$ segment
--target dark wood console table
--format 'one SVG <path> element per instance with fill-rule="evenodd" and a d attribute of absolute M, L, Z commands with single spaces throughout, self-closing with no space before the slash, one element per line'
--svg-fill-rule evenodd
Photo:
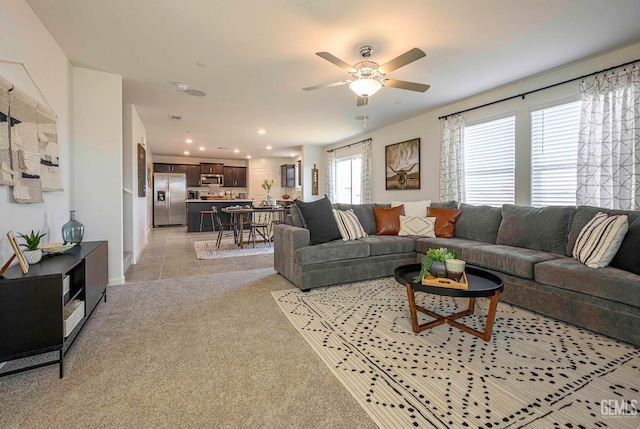
<path fill-rule="evenodd" d="M 40 263 L 31 265 L 27 275 L 23 275 L 19 266 L 15 265 L 9 268 L 0 279 L 0 362 L 8 361 L 49 352 L 58 352 L 58 359 L 0 373 L 0 377 L 48 365 L 59 364 L 60 379 L 64 374 L 64 356 L 102 298 L 106 301 L 106 288 L 108 281 L 108 242 L 102 241 L 81 243 L 63 254 L 45 256 Z M 72 329 L 64 317 L 64 309 L 73 301 L 82 303 L 78 306 L 83 312 L 82 318 L 76 313 L 77 324 Z"/>

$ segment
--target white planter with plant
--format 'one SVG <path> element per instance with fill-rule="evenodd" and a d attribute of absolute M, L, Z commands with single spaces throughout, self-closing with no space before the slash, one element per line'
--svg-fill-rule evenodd
<path fill-rule="evenodd" d="M 262 188 L 267 191 L 267 195 L 265 199 L 264 201 L 263 199 L 262 205 L 267 206 L 271 206 L 275 205 L 275 202 L 271 196 L 270 193 L 271 190 L 274 185 L 275 181 L 274 179 L 264 179 L 261 185 Z"/>
<path fill-rule="evenodd" d="M 21 251 L 26 261 L 30 264 L 34 264 L 39 262 L 42 258 L 42 250 L 38 247 L 40 243 L 40 239 L 47 234 L 40 234 L 39 231 L 36 233 L 32 230 L 30 234 L 27 235 L 23 234 L 18 235 L 26 242 L 20 245 L 28 250 Z"/>

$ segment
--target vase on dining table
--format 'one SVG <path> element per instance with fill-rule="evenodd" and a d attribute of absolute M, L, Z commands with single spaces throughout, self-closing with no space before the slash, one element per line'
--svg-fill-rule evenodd
<path fill-rule="evenodd" d="M 267 195 L 265 199 L 263 201 L 263 205 L 266 206 L 274 206 L 275 204 L 275 200 L 271 197 L 270 192 L 270 190 L 267 190 Z"/>

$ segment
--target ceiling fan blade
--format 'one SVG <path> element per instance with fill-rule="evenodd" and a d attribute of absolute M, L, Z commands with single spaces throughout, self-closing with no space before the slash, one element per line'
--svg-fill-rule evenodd
<path fill-rule="evenodd" d="M 399 56 L 380 66 L 378 70 L 383 74 L 386 74 L 392 71 L 402 67 L 417 60 L 426 56 L 426 54 L 421 50 L 417 48 L 414 48 Z"/>
<path fill-rule="evenodd" d="M 357 104 L 356 102 L 357 107 L 359 107 L 366 106 L 368 103 L 368 97 L 357 97 Z"/>
<path fill-rule="evenodd" d="M 357 71 L 352 66 L 342 60 L 327 52 L 318 52 L 315 54 L 326 60 L 343 69 L 349 73 L 354 73 Z"/>
<path fill-rule="evenodd" d="M 382 86 L 387 86 L 401 89 L 414 91 L 419 92 L 426 92 L 430 87 L 430 85 L 423 84 L 399 80 L 389 79 L 385 79 Z"/>
<path fill-rule="evenodd" d="M 308 87 L 303 88 L 303 90 L 308 91 L 317 90 L 317 89 L 333 87 L 345 85 L 349 84 L 352 81 L 348 80 L 344 80 L 346 81 L 333 82 L 333 83 L 324 84 Z"/>

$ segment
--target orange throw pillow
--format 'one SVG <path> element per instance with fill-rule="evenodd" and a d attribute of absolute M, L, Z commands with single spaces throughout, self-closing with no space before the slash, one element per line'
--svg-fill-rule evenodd
<path fill-rule="evenodd" d="M 391 208 L 380 208 L 374 207 L 373 210 L 376 226 L 376 235 L 398 235 L 400 228 L 400 215 L 404 215 L 404 206 L 402 205 Z"/>
<path fill-rule="evenodd" d="M 454 235 L 455 224 L 462 213 L 461 210 L 444 209 L 429 207 L 427 213 L 427 217 L 436 217 L 435 226 L 435 231 L 436 237 L 445 238 L 452 238 Z"/>

